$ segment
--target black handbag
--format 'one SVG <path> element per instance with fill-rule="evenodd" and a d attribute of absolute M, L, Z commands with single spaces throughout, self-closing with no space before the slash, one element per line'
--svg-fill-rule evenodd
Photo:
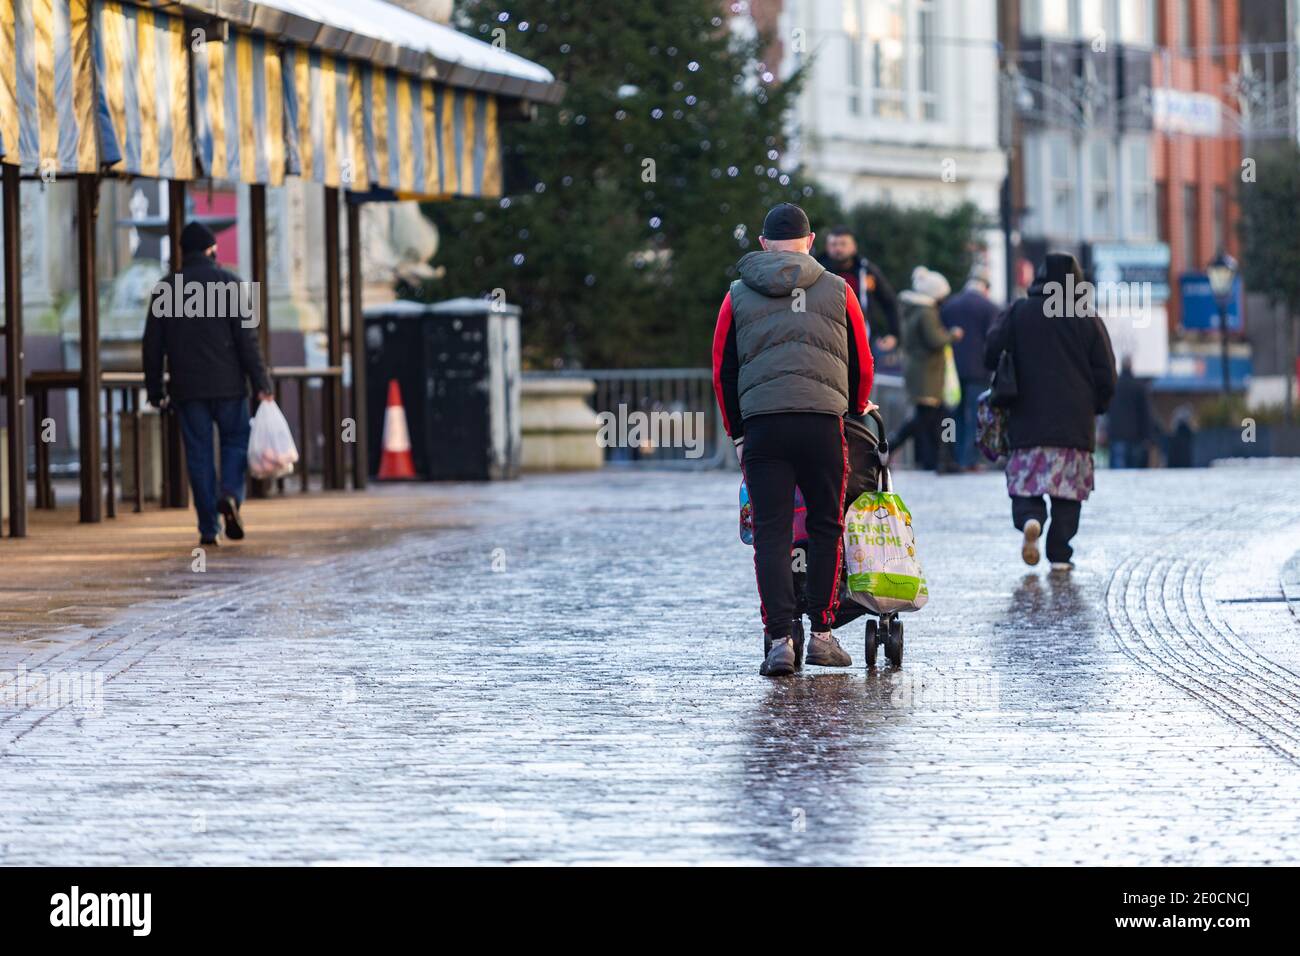
<path fill-rule="evenodd" d="M 1014 342 L 1014 319 L 1017 303 L 1008 314 L 1006 318 L 1009 334 L 1008 343 L 1010 347 L 1001 352 L 991 385 L 989 401 L 992 406 L 1004 408 L 1014 404 L 1019 396 L 1018 386 L 1013 356 Z"/>

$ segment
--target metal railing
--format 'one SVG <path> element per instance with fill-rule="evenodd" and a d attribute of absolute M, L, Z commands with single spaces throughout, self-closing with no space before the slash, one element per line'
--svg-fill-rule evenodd
<path fill-rule="evenodd" d="M 106 517 L 116 517 L 119 492 L 125 485 L 125 464 L 130 461 L 134 478 L 131 496 L 132 512 L 142 512 L 145 498 L 144 455 L 145 379 L 142 372 L 108 372 L 100 374 L 103 403 L 101 413 L 103 432 L 103 491 Z M 295 468 L 301 493 L 309 491 L 312 449 L 318 437 L 327 445 L 338 436 L 324 422 L 325 406 L 321 403 L 317 422 L 312 422 L 309 388 L 312 382 L 341 382 L 343 369 L 339 366 L 318 367 L 282 367 L 270 369 L 276 401 L 281 404 L 286 387 L 296 382 L 297 407 L 295 440 L 299 448 L 299 460 Z M 49 442 L 42 438 L 43 423 L 50 419 L 51 392 L 79 390 L 81 373 L 72 369 L 31 372 L 26 379 L 26 392 L 30 399 L 35 428 L 30 434 L 34 452 L 30 475 L 35 485 L 34 508 L 48 510 L 56 507 Z M 169 409 L 161 413 L 162 441 L 160 469 L 163 507 L 186 507 L 188 499 L 183 450 L 175 413 Z M 118 425 L 119 413 L 131 420 L 130 438 Z M 325 468 L 330 462 L 323 461 L 319 469 L 324 487 L 333 487 Z M 341 457 L 344 453 L 341 442 L 336 442 L 333 454 Z M 285 477 L 275 482 L 280 493 L 285 492 Z M 4 388 L 4 380 L 0 378 L 0 393 Z"/>
<path fill-rule="evenodd" d="M 687 368 L 683 369 L 591 369 L 524 373 L 528 377 L 560 377 L 590 379 L 597 385 L 589 403 L 615 433 L 615 440 L 603 442 L 606 464 L 618 466 L 712 468 L 733 466 L 735 461 L 714 396 L 711 368 Z M 873 396 L 891 430 L 898 427 L 910 412 L 900 376 L 879 373 L 875 379 Z"/>

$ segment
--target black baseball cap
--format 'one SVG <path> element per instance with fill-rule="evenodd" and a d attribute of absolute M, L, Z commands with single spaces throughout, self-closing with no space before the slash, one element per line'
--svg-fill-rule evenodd
<path fill-rule="evenodd" d="M 809 219 L 803 209 L 792 203 L 785 202 L 772 207 L 768 212 L 764 220 L 762 236 L 770 240 L 779 240 L 805 238 L 811 234 Z"/>

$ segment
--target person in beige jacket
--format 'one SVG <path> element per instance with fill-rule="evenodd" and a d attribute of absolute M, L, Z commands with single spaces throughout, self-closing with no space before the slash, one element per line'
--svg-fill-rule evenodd
<path fill-rule="evenodd" d="M 912 287 L 900 294 L 902 343 L 904 358 L 904 383 L 914 413 L 890 442 L 891 448 L 897 452 L 908 439 L 913 439 L 917 464 L 921 469 L 936 470 L 939 465 L 939 448 L 945 363 L 944 348 L 962 337 L 962 329 L 946 329 L 939 317 L 939 303 L 950 294 L 950 285 L 943 275 L 919 265 L 912 273 Z"/>

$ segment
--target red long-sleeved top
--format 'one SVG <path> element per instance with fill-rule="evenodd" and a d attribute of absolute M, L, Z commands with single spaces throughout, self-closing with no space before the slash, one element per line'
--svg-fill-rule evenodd
<path fill-rule="evenodd" d="M 741 437 L 744 431 L 738 392 L 739 360 L 729 291 L 720 307 L 713 340 L 712 355 L 714 391 L 727 433 L 733 440 Z M 869 347 L 864 317 L 856 297 L 849 294 L 846 298 L 846 322 L 848 330 L 849 372 L 849 409 L 855 414 L 862 414 L 866 408 L 873 383 L 874 363 Z"/>

